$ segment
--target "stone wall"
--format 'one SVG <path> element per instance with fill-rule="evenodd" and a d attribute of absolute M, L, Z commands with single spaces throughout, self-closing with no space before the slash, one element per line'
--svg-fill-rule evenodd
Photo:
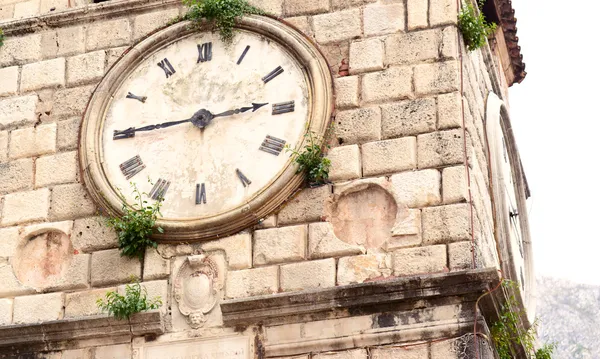
<path fill-rule="evenodd" d="M 473 237 L 477 267 L 498 266 L 494 239 L 484 123 L 486 95 L 493 87 L 483 52 L 467 52 L 456 28 L 457 5 L 455 0 L 364 1 L 360 0 L 273 0 L 253 2 L 280 17 L 313 39 L 328 60 L 335 78 L 336 110 L 328 158 L 332 160 L 331 185 L 298 191 L 279 211 L 252 228 L 230 237 L 196 244 L 164 245 L 148 250 L 143 262 L 119 257 L 115 232 L 109 229 L 81 183 L 77 149 L 80 122 L 89 97 L 97 83 L 128 46 L 184 11 L 177 2 L 141 2 L 129 11 L 117 11 L 120 3 L 91 4 L 38 0 L 0 3 L 0 25 L 9 34 L 0 52 L 0 277 L 0 325 L 36 323 L 66 318 L 80 318 L 98 314 L 95 301 L 107 291 L 122 287 L 132 276 L 143 281 L 150 296 L 161 295 L 168 329 L 174 333 L 191 330 L 171 293 L 173 281 L 188 255 L 204 254 L 212 257 L 222 272 L 223 300 L 346 285 L 403 276 L 458 271 L 474 267 L 471 250 Z M 410 347 L 370 349 L 370 358 L 397 358 L 399 351 L 412 358 L 449 358 L 446 341 Z M 75 350 L 61 358 L 73 358 L 95 353 L 95 358 L 121 357 L 133 349 L 126 343 L 111 347 Z M 51 12 L 54 22 L 45 17 L 28 33 L 10 32 L 20 24 L 6 20 Z M 367 350 L 363 349 L 315 355 L 319 358 L 367 358 Z M 210 312 L 207 326 L 220 327 L 220 312 Z M 79 6 L 68 19 L 59 20 L 61 10 Z"/>

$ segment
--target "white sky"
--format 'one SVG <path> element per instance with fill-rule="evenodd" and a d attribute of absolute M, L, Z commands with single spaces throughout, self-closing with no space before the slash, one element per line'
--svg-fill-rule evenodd
<path fill-rule="evenodd" d="M 600 195 L 597 175 L 600 149 L 600 121 L 596 108 L 600 103 L 596 86 L 600 85 L 598 41 L 594 35 L 597 30 L 600 2 L 588 0 L 512 0 L 517 20 L 519 42 L 528 74 L 523 82 L 512 86 L 509 96 L 511 118 L 520 153 L 532 193 L 530 201 L 530 225 L 534 249 L 534 258 L 537 274 L 566 278 L 582 283 L 600 284 Z"/>

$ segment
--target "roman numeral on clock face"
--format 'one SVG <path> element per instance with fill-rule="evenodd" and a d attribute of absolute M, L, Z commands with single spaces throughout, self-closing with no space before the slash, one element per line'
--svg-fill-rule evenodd
<path fill-rule="evenodd" d="M 197 45 L 198 51 L 199 52 L 198 56 L 197 63 L 211 61 L 212 59 L 212 42 L 207 42 L 209 43 L 199 44 Z"/>
<path fill-rule="evenodd" d="M 276 77 L 280 74 L 284 72 L 284 71 L 281 66 L 279 66 L 262 78 L 263 82 L 266 83 L 267 83 Z"/>
<path fill-rule="evenodd" d="M 267 135 L 265 139 L 259 148 L 259 150 L 278 156 L 283 149 L 285 145 L 286 141 L 280 139 L 273 136 Z"/>
<path fill-rule="evenodd" d="M 137 155 L 119 165 L 121 171 L 126 178 L 126 179 L 130 179 L 141 171 L 146 167 L 143 163 L 139 155 Z"/>
<path fill-rule="evenodd" d="M 171 182 L 163 179 L 159 178 L 157 182 L 154 185 L 149 194 L 149 197 L 155 200 L 162 199 L 164 199 L 164 197 L 169 187 Z"/>
<path fill-rule="evenodd" d="M 250 47 L 248 44 L 245 49 L 242 53 L 237 62 L 237 65 L 239 65 L 242 61 L 247 53 L 249 51 Z"/>
<path fill-rule="evenodd" d="M 272 115 L 276 115 L 285 113 L 292 112 L 294 111 L 295 103 L 294 101 L 287 101 L 289 102 L 285 102 L 274 104 L 272 106 Z"/>
<path fill-rule="evenodd" d="M 171 76 L 176 72 L 175 70 L 167 58 L 164 58 L 162 61 L 157 64 L 159 67 L 163 69 L 167 78 Z"/>
<path fill-rule="evenodd" d="M 196 202 L 195 200 L 196 205 L 201 204 L 206 204 L 206 195 L 205 184 L 203 183 L 201 184 L 196 184 Z"/>
<path fill-rule="evenodd" d="M 143 103 L 145 103 L 145 102 L 147 98 L 146 96 L 139 96 L 135 95 L 130 92 L 127 93 L 129 94 L 125 97 L 131 99 L 135 99 Z"/>
<path fill-rule="evenodd" d="M 249 186 L 252 182 L 238 169 L 236 169 L 236 173 L 238 177 L 242 183 L 244 187 L 245 187 Z"/>

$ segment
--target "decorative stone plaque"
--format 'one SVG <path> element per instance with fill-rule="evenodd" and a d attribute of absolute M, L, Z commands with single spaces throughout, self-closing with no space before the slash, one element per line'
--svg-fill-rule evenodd
<path fill-rule="evenodd" d="M 148 346 L 142 349 L 143 353 L 142 359 L 247 359 L 251 358 L 249 337 L 245 336 L 237 336 L 233 337 L 226 337 L 208 340 L 199 340 L 171 343 L 166 343 Z"/>

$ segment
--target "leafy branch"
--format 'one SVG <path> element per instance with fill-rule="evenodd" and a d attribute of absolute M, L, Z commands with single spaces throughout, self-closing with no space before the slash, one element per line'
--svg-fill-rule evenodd
<path fill-rule="evenodd" d="M 142 198 L 148 194 L 140 192 L 135 183 L 131 182 L 132 192 L 136 201 L 131 207 L 127 204 L 123 195 L 121 194 L 123 201 L 123 216 L 119 217 L 113 217 L 108 220 L 108 226 L 114 228 L 117 233 L 119 247 L 122 256 L 126 256 L 131 258 L 136 257 L 142 260 L 147 247 L 157 248 L 157 243 L 151 239 L 158 215 L 160 215 L 160 208 L 162 204 L 163 198 L 160 198 L 152 204 L 148 204 L 148 201 Z M 163 233 L 162 227 L 156 227 L 157 233 Z"/>
<path fill-rule="evenodd" d="M 306 144 L 300 151 L 293 149 L 288 145 L 286 145 L 286 151 L 291 152 L 291 156 L 298 165 L 299 165 L 297 173 L 303 172 L 305 180 L 310 184 L 323 184 L 327 182 L 329 176 L 329 172 L 331 164 L 330 160 L 324 157 L 320 139 L 313 131 L 310 131 L 305 134 Z"/>
<path fill-rule="evenodd" d="M 477 12 L 469 0 L 466 0 L 466 3 L 458 16 L 458 26 L 467 45 L 468 51 L 473 51 L 484 46 L 488 37 L 493 34 L 497 26 L 496 24 L 487 22 L 482 10 L 485 0 L 479 0 L 479 12 Z"/>
<path fill-rule="evenodd" d="M 125 319 L 129 319 L 131 315 L 140 312 L 159 308 L 163 304 L 159 296 L 149 301 L 147 298 L 147 294 L 146 287 L 142 288 L 139 282 L 136 281 L 135 283 L 126 285 L 125 290 L 125 296 L 121 295 L 114 291 L 110 291 L 106 293 L 105 298 L 107 300 L 98 299 L 96 303 L 99 309 L 107 312 L 111 315 L 120 320 Z"/>
<path fill-rule="evenodd" d="M 2 47 L 3 46 L 5 37 L 4 34 L 3 30 L 0 27 L 0 47 Z"/>
<path fill-rule="evenodd" d="M 201 23 L 203 19 L 213 22 L 215 29 L 219 31 L 221 39 L 225 42 L 232 42 L 234 31 L 234 27 L 238 19 L 246 15 L 256 14 L 257 15 L 265 15 L 264 11 L 251 5 L 245 0 L 183 0 L 183 4 L 189 7 L 188 13 L 184 16 L 184 20 L 190 20 L 196 23 Z"/>

